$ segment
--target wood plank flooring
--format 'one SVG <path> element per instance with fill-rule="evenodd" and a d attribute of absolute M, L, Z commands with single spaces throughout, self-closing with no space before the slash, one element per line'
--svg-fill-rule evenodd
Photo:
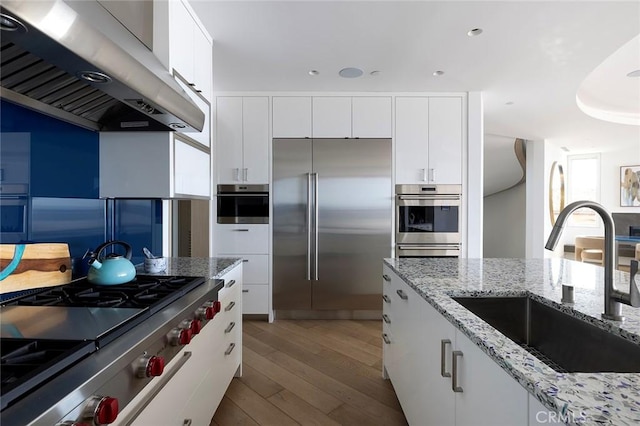
<path fill-rule="evenodd" d="M 247 425 L 279 426 L 284 425 L 406 425 L 407 423 L 390 382 L 381 378 L 382 352 L 381 321 L 313 320 L 280 320 L 270 324 L 265 321 L 245 321 L 243 323 L 243 378 L 234 378 L 212 420 L 210 426 Z"/>

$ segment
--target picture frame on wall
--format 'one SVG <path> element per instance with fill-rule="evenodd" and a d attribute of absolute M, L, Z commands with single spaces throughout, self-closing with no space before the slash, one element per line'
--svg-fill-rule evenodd
<path fill-rule="evenodd" d="M 636 207 L 640 206 L 640 165 L 633 165 L 629 166 L 620 166 L 620 207 Z"/>

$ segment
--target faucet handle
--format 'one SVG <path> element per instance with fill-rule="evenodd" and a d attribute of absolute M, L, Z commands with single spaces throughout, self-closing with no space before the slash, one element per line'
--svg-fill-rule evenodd
<path fill-rule="evenodd" d="M 634 307 L 640 307 L 640 291 L 638 290 L 638 286 L 636 282 L 636 277 L 640 277 L 638 275 L 639 264 L 638 260 L 631 260 L 630 265 L 630 294 L 629 292 L 630 298 L 630 305 Z"/>

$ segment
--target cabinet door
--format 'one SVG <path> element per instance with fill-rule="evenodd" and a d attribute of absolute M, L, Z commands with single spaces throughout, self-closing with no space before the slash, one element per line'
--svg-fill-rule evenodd
<path fill-rule="evenodd" d="M 431 171 L 429 175 L 430 182 L 441 184 L 462 184 L 462 131 L 463 127 L 462 116 L 462 97 L 430 97 L 429 102 L 429 167 Z"/>
<path fill-rule="evenodd" d="M 170 51 L 170 62 L 172 67 L 190 83 L 194 83 L 194 47 L 193 43 L 194 33 L 194 22 L 189 12 L 182 1 L 169 1 L 170 33 L 169 41 Z"/>
<path fill-rule="evenodd" d="M 273 97 L 273 133 L 273 138 L 308 138 L 312 136 L 312 106 L 311 97 Z"/>
<path fill-rule="evenodd" d="M 426 182 L 428 172 L 429 152 L 429 99 L 425 97 L 396 97 L 396 126 L 395 130 L 396 154 L 396 164 L 395 170 L 396 184 L 418 184 Z"/>
<path fill-rule="evenodd" d="M 241 182 L 242 176 L 242 144 L 243 134 L 242 111 L 242 97 L 218 97 L 216 101 L 217 109 L 216 132 L 217 148 L 218 184 L 232 184 Z"/>
<path fill-rule="evenodd" d="M 392 114 L 391 109 L 391 97 L 352 97 L 352 136 L 363 138 L 392 138 L 391 123 Z"/>
<path fill-rule="evenodd" d="M 351 97 L 313 97 L 312 120 L 314 138 L 348 138 L 352 136 L 351 127 Z"/>
<path fill-rule="evenodd" d="M 193 34 L 193 44 L 194 50 L 193 67 L 193 82 L 195 86 L 207 100 L 211 101 L 212 97 L 212 60 L 213 52 L 211 43 L 199 26 L 194 23 Z"/>
<path fill-rule="evenodd" d="M 457 386 L 462 387 L 462 392 L 456 393 L 456 426 L 507 425 L 528 425 L 528 393 L 515 379 L 510 376 L 474 343 L 461 332 L 456 329 L 456 345 L 458 350 L 462 352 L 462 356 L 458 358 L 458 373 Z"/>
<path fill-rule="evenodd" d="M 210 189 L 211 185 L 210 172 L 210 156 L 209 154 L 182 141 L 176 135 L 175 139 L 174 154 L 174 193 L 177 195 L 191 195 L 209 197 L 211 193 Z"/>
<path fill-rule="evenodd" d="M 269 160 L 268 156 L 269 138 L 269 114 L 268 97 L 244 97 L 242 102 L 243 140 L 243 165 L 242 178 L 244 182 L 254 184 L 267 184 L 269 181 Z"/>

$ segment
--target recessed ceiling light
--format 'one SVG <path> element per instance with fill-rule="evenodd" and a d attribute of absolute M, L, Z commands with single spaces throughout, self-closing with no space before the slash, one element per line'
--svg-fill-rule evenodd
<path fill-rule="evenodd" d="M 467 33 L 468 36 L 472 37 L 477 36 L 481 34 L 482 34 L 483 30 L 480 28 L 476 28 L 469 30 Z"/>
<path fill-rule="evenodd" d="M 369 74 L 372 76 L 376 76 L 380 74 L 380 71 L 378 70 L 373 70 L 375 71 L 371 71 Z"/>
<path fill-rule="evenodd" d="M 433 74 L 435 76 L 442 76 L 444 73 L 444 71 L 438 70 L 436 71 L 434 71 Z"/>
<path fill-rule="evenodd" d="M 627 74 L 627 77 L 640 77 L 640 69 L 631 72 Z"/>
<path fill-rule="evenodd" d="M 343 69 L 339 71 L 339 75 L 342 77 L 347 78 L 355 78 L 360 77 L 363 73 L 362 69 L 349 67 Z"/>
<path fill-rule="evenodd" d="M 312 76 L 316 76 L 319 75 L 319 71 L 315 70 L 311 70 L 307 73 Z"/>

